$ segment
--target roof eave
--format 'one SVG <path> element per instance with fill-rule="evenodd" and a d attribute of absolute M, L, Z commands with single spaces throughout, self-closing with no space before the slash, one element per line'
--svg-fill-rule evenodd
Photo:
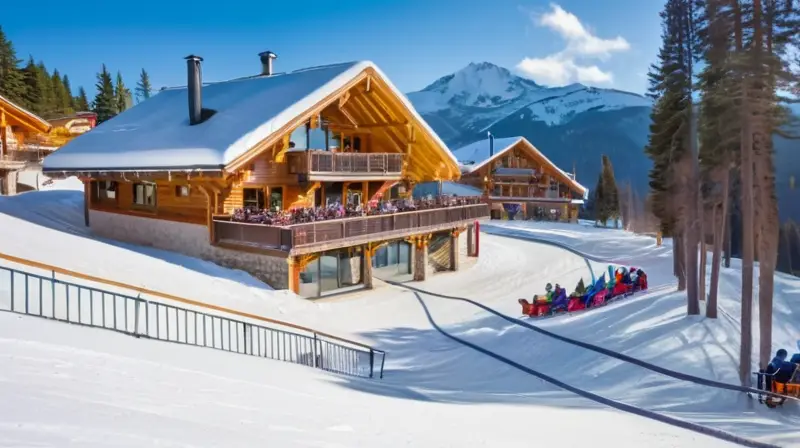
<path fill-rule="evenodd" d="M 10 109 L 20 115 L 21 115 L 28 119 L 22 122 L 35 131 L 45 133 L 49 132 L 52 128 L 51 124 L 37 115 L 11 101 L 7 98 L 0 95 L 0 102 L 7 104 Z"/>
<path fill-rule="evenodd" d="M 212 172 L 217 171 L 221 172 L 225 170 L 224 165 L 188 165 L 184 166 L 154 167 L 68 167 L 51 167 L 43 166 L 42 172 L 61 173 L 67 172 L 74 173 L 123 173 L 168 172 Z"/>

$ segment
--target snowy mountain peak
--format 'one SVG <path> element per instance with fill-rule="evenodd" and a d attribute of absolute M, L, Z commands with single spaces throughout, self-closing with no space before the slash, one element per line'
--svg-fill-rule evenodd
<path fill-rule="evenodd" d="M 534 82 L 514 75 L 507 69 L 488 62 L 473 62 L 456 72 L 441 78 L 414 95 L 418 97 L 429 97 L 434 102 L 425 107 L 421 107 L 423 113 L 430 110 L 440 110 L 449 106 L 491 108 L 503 106 L 524 96 L 532 90 L 537 90 L 541 88 Z"/>
<path fill-rule="evenodd" d="M 538 85 L 534 81 L 517 76 L 507 69 L 488 62 L 473 62 L 456 72 L 439 79 L 422 90 L 408 95 L 417 110 L 424 115 L 443 113 L 461 125 L 474 131 L 483 131 L 503 119 L 513 115 L 526 120 L 545 122 L 549 125 L 563 124 L 582 112 L 611 110 L 640 106 L 648 107 L 652 103 L 646 98 L 637 94 L 610 89 L 591 87 L 576 83 L 561 87 L 548 88 Z"/>

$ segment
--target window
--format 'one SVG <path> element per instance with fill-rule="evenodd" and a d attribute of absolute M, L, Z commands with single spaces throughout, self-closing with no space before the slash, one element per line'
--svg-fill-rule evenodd
<path fill-rule="evenodd" d="M 116 201 L 116 193 L 118 185 L 116 181 L 93 181 L 92 184 L 92 198 L 97 201 Z"/>
<path fill-rule="evenodd" d="M 189 197 L 191 192 L 191 187 L 187 185 L 179 185 L 175 186 L 175 193 L 176 197 Z"/>
<path fill-rule="evenodd" d="M 243 207 L 247 208 L 256 209 L 262 209 L 264 202 L 264 194 L 262 189 L 252 188 L 245 188 L 243 191 Z"/>
<path fill-rule="evenodd" d="M 133 183 L 133 204 L 142 207 L 156 207 L 156 185 L 153 183 Z"/>

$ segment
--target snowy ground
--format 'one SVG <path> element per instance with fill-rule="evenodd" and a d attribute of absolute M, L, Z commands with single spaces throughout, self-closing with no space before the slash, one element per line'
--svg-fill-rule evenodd
<path fill-rule="evenodd" d="M 369 342 L 389 353 L 383 381 L 344 379 L 297 366 L 195 348 L 152 342 L 30 318 L 0 314 L 0 365 L 13 367 L 0 372 L 0 401 L 18 403 L 14 408 L 0 407 L 0 445 L 39 442 L 51 446 L 133 446 L 247 446 L 270 441 L 275 446 L 528 446 L 533 439 L 569 446 L 604 443 L 620 446 L 718 446 L 722 442 L 642 418 L 612 410 L 562 391 L 446 338 L 434 330 L 421 304 L 425 304 L 436 323 L 450 333 L 591 392 L 668 415 L 785 446 L 800 446 L 800 419 L 795 405 L 770 411 L 737 393 L 711 390 L 672 380 L 530 332 L 464 303 L 412 293 L 381 283 L 372 291 L 310 303 L 284 291 L 274 291 L 246 274 L 168 252 L 94 239 L 84 229 L 80 192 L 55 190 L 0 199 L 0 252 L 152 289 L 303 324 Z M 737 327 L 731 319 L 685 318 L 685 300 L 672 290 L 670 242 L 657 249 L 653 239 L 611 230 L 572 225 L 494 222 L 483 227 L 490 232 L 536 237 L 564 242 L 599 259 L 641 266 L 647 270 L 654 292 L 586 313 L 541 321 L 542 328 L 613 349 L 674 369 L 736 384 Z M 590 274 L 583 258 L 554 247 L 482 233 L 480 260 L 461 272 L 441 274 L 414 285 L 427 290 L 472 298 L 512 316 L 519 316 L 518 298 L 540 293 L 545 282 L 559 282 L 569 288 Z M 792 347 L 800 328 L 796 319 L 799 279 L 776 277 L 776 343 Z M 737 317 L 735 271 L 724 271 L 721 302 L 726 311 Z M 608 264 L 591 263 L 598 274 Z M 0 299 L 7 286 L 0 275 Z"/>

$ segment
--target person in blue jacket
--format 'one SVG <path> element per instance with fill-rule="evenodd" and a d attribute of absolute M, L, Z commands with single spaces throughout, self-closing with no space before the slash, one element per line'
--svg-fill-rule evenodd
<path fill-rule="evenodd" d="M 800 340 L 797 341 L 798 353 L 794 354 L 792 357 L 790 361 L 791 363 L 800 364 Z"/>
<path fill-rule="evenodd" d="M 779 349 L 767 368 L 767 372 L 765 373 L 773 374 L 775 381 L 786 383 L 792 380 L 797 364 L 785 360 L 787 359 L 788 354 L 785 349 Z"/>

